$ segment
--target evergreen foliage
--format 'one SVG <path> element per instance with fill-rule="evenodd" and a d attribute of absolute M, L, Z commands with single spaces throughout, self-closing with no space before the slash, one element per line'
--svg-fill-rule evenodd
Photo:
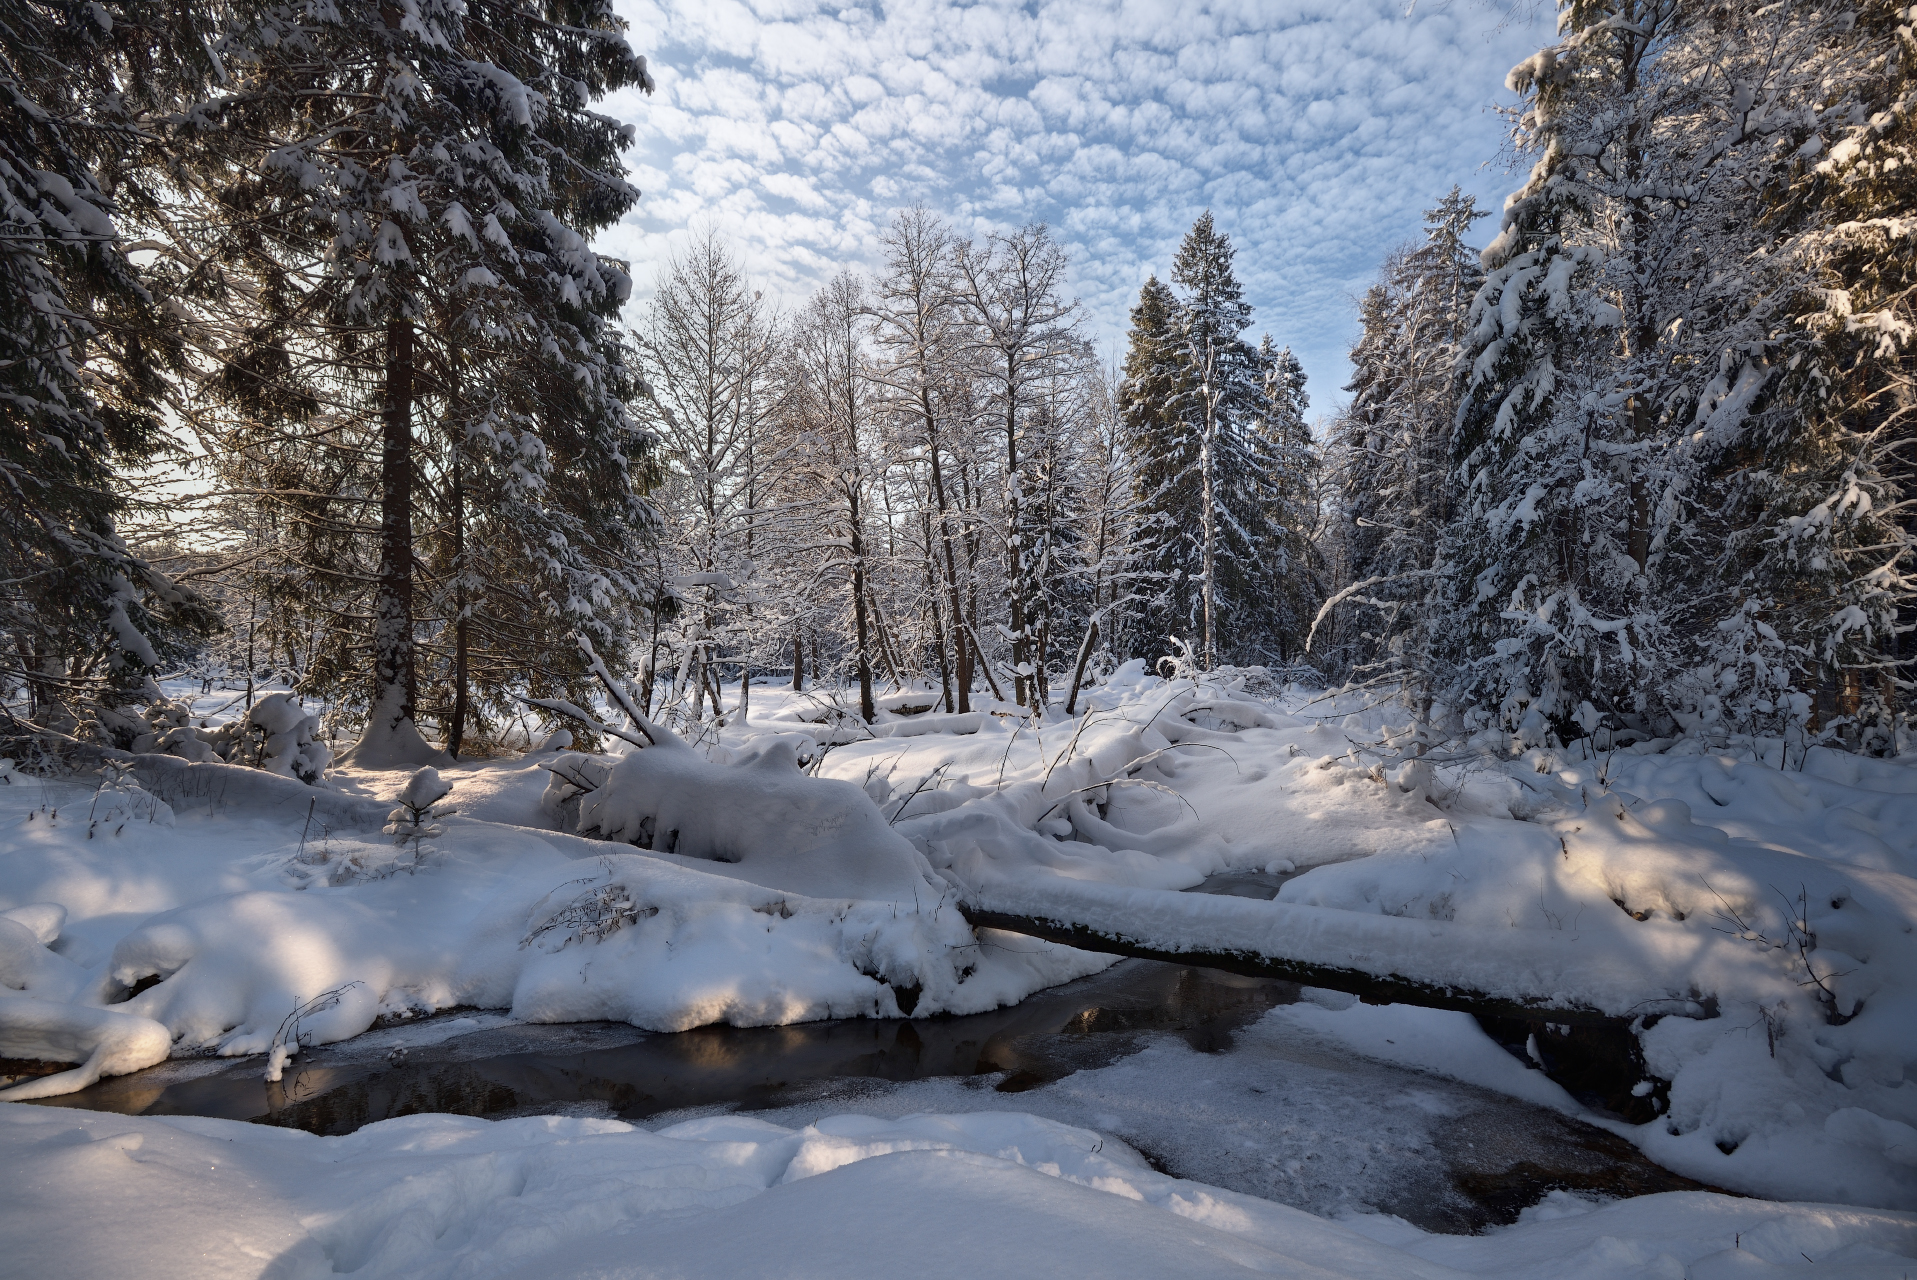
<path fill-rule="evenodd" d="M 1256 349 L 1242 339 L 1252 317 L 1233 269 L 1234 249 L 1206 212 L 1179 246 L 1172 275 L 1182 297 L 1151 277 L 1132 313 L 1122 408 L 1136 486 L 1140 590 L 1148 599 L 1129 619 L 1127 639 L 1134 652 L 1163 653 L 1172 636 L 1192 645 L 1206 664 L 1280 662 L 1302 646 L 1304 603 L 1313 595 L 1302 540 L 1314 521 L 1302 371 L 1268 344 Z"/>
<path fill-rule="evenodd" d="M 413 721 L 430 706 L 455 750 L 465 727 L 469 678 L 497 705 L 509 687 L 580 680 L 574 631 L 609 645 L 629 629 L 650 513 L 638 497 L 648 440 L 624 407 L 640 386 L 613 322 L 631 287 L 623 266 L 590 251 L 585 237 L 630 209 L 638 194 L 618 176 L 627 128 L 589 108 L 606 91 L 651 82 L 605 4 L 427 4 L 398 11 L 368 2 L 273 8 L 225 35 L 223 90 L 188 114 L 182 133 L 193 161 L 175 217 L 179 293 L 199 300 L 212 403 L 202 417 L 210 442 L 232 461 L 228 477 L 276 509 L 300 572 L 276 574 L 271 589 L 288 618 L 323 632 L 303 688 L 372 716 L 366 740 L 409 759 L 423 753 Z M 436 692 L 421 699 L 415 645 L 429 626 Z"/>
<path fill-rule="evenodd" d="M 162 420 L 166 379 L 182 365 L 182 345 L 158 299 L 128 257 L 115 219 L 138 218 L 150 203 L 157 129 L 211 71 L 200 40 L 208 14 L 198 5 L 162 3 L 134 6 L 8 0 L 0 6 L 0 256 L 0 582 L 1 690 L 26 690 L 28 718 L 65 731 L 76 730 L 89 702 L 118 700 L 137 691 L 149 671 L 177 657 L 219 622 L 201 600 L 128 549 L 116 526 L 127 500 L 114 472 L 154 457 L 169 447 Z"/>

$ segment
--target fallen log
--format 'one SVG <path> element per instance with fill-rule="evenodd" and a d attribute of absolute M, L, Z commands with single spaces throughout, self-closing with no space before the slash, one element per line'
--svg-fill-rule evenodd
<path fill-rule="evenodd" d="M 1484 931 L 1438 922 L 1247 899 L 1061 881 L 990 887 L 970 893 L 959 909 L 973 926 L 1019 933 L 1095 952 L 1193 965 L 1348 993 L 1369 1004 L 1400 1003 L 1541 1024 L 1625 1028 L 1644 1018 L 1716 1016 L 1716 999 L 1673 981 L 1659 958 L 1567 935 L 1528 930 Z"/>
<path fill-rule="evenodd" d="M 1488 1017 L 1513 1018 L 1582 1026 L 1626 1026 L 1635 1019 L 1581 1006 L 1505 999 L 1394 975 L 1375 975 L 1356 969 L 1281 958 L 1243 950 L 1214 950 L 1198 945 L 1172 950 L 1075 922 L 1036 918 L 961 906 L 962 916 L 976 928 L 987 928 L 1039 938 L 1088 951 L 1207 968 L 1245 976 L 1275 979 L 1350 994 L 1367 1004 L 1400 1004 L 1459 1011 Z"/>

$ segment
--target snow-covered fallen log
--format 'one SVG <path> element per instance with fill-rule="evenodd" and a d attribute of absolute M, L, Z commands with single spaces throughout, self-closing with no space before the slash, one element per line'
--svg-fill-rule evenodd
<path fill-rule="evenodd" d="M 1680 977 L 1669 956 L 1608 946 L 1571 935 L 1512 929 L 1502 936 L 1453 924 L 1213 895 L 1130 888 L 1055 878 L 989 885 L 973 892 L 961 907 L 971 923 L 1112 954 L 1200 965 L 1248 975 L 1284 979 L 1356 995 L 1370 1003 L 1399 1003 L 1576 1025 L 1613 1025 L 1653 1016 L 1711 1017 L 1717 1012 L 1715 998 Z"/>
<path fill-rule="evenodd" d="M 191 762 L 169 754 L 113 755 L 125 764 L 144 789 L 179 810 L 196 806 L 213 813 L 229 806 L 253 815 L 265 814 L 302 821 L 310 812 L 314 822 L 340 830 L 378 829 L 385 821 L 390 804 L 320 786 L 315 786 L 266 770 L 215 762 Z"/>

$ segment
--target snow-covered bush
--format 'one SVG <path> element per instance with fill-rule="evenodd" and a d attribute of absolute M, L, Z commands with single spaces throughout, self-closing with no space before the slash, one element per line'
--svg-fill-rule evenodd
<path fill-rule="evenodd" d="M 441 778 L 436 769 L 425 766 L 414 773 L 402 789 L 383 829 L 401 849 L 412 844 L 412 864 L 409 870 L 415 869 L 436 850 L 424 842 L 444 833 L 437 820 L 455 812 L 449 807 L 442 807 L 437 803 L 450 793 L 453 785 Z"/>
<path fill-rule="evenodd" d="M 246 715 L 213 729 L 205 720 L 194 725 L 189 704 L 159 697 L 142 707 L 126 706 L 115 713 L 102 713 L 102 722 L 116 729 L 127 748 L 136 754 L 168 754 L 196 763 L 227 763 L 253 766 L 312 785 L 319 784 L 332 760 L 330 748 L 319 738 L 320 717 L 306 711 L 292 692 L 276 692 L 260 698 Z"/>
<path fill-rule="evenodd" d="M 318 783 L 331 761 L 331 749 L 317 737 L 320 723 L 318 716 L 306 712 L 292 693 L 274 693 L 261 698 L 253 707 L 246 720 L 249 736 L 258 735 L 256 764 L 270 772 L 297 779 L 310 785 Z"/>
<path fill-rule="evenodd" d="M 101 781 L 89 810 L 89 838 L 97 835 L 120 834 L 129 823 L 139 822 L 165 826 L 174 826 L 174 813 L 169 805 L 143 788 L 128 764 L 110 760 L 101 768 Z"/>
<path fill-rule="evenodd" d="M 892 830 L 866 791 L 849 782 L 809 777 L 800 770 L 794 740 L 780 737 L 754 744 L 732 764 L 715 764 L 670 731 L 647 724 L 654 743 L 608 763 L 570 752 L 546 766 L 552 773 L 543 801 L 548 813 L 582 835 L 623 842 L 654 851 L 738 866 L 742 879 L 816 897 L 932 901 L 939 895 L 929 864 L 904 837 Z"/>

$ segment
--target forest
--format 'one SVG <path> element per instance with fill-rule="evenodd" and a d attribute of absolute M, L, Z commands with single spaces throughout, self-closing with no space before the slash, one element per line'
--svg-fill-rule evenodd
<path fill-rule="evenodd" d="M 1363 295 L 1348 403 L 1311 424 L 1302 369 L 1269 334 L 1256 343 L 1228 232 L 1207 211 L 1139 294 L 1122 354 L 1090 342 L 1064 251 L 1042 224 L 967 233 L 924 206 L 896 210 L 863 272 L 846 270 L 793 314 L 775 313 L 716 227 L 660 264 L 607 259 L 589 241 L 638 203 L 618 157 L 633 128 L 594 111 L 598 96 L 651 80 L 605 6 L 306 10 L 186 3 L 130 10 L 29 3 L 6 17 L 5 680 L 11 731 L 126 746 L 167 719 L 150 676 L 225 673 L 322 702 L 333 750 L 469 754 L 531 739 L 524 698 L 590 697 L 575 634 L 616 660 L 646 706 L 677 725 L 749 710 L 751 674 L 823 686 L 869 722 L 878 695 L 916 689 L 961 712 L 980 697 L 1041 711 L 1131 659 L 1372 689 L 1411 708 L 1432 743 L 1489 731 L 1523 744 L 1756 735 L 1879 753 L 1899 749 L 1909 644 L 1910 199 L 1903 12 L 1650 6 L 1642 23 L 1573 5 L 1565 42 L 1512 70 L 1511 162 L 1531 170 L 1495 217 L 1453 188 Z M 657 277 L 650 302 L 629 304 L 636 272 Z"/>
<path fill-rule="evenodd" d="M 1917 1253 L 1917 770 L 1908 709 L 1917 658 L 1917 8 L 1878 0 L 1562 0 L 1553 33 L 1538 5 L 1252 4 L 1131 5 L 549 0 L 0 0 L 0 1170 L 0 1275 L 408 1279 L 1065 1275 L 1534 1280 L 1909 1279 Z M 1004 144 L 1069 195 L 1087 172 L 1157 172 L 1171 132 L 1236 172 L 1152 191 L 1157 229 L 1097 238 L 1130 212 L 1042 204 L 945 143 L 945 174 L 868 158 L 831 252 L 774 256 L 749 217 L 692 217 L 689 101 L 758 110 L 744 83 L 786 77 L 778 126 L 850 147 L 828 107 L 902 130 L 991 126 L 903 109 L 843 54 L 913 90 L 991 80 L 973 101 L 1030 122 L 1111 94 L 1135 155 L 1091 132 Z M 1359 263 L 1344 330 L 1271 298 L 1274 228 L 1301 226 Z M 1497 124 L 1502 207 L 1450 155 L 1473 22 L 1507 78 L 1461 95 Z M 1394 183 L 1402 214 L 1255 201 L 1332 155 L 1358 192 Z M 723 159 L 797 207 L 795 170 L 763 172 Z M 1348 375 L 1313 363 L 1349 333 Z M 1283 162 L 1250 174 L 1248 135 Z"/>

